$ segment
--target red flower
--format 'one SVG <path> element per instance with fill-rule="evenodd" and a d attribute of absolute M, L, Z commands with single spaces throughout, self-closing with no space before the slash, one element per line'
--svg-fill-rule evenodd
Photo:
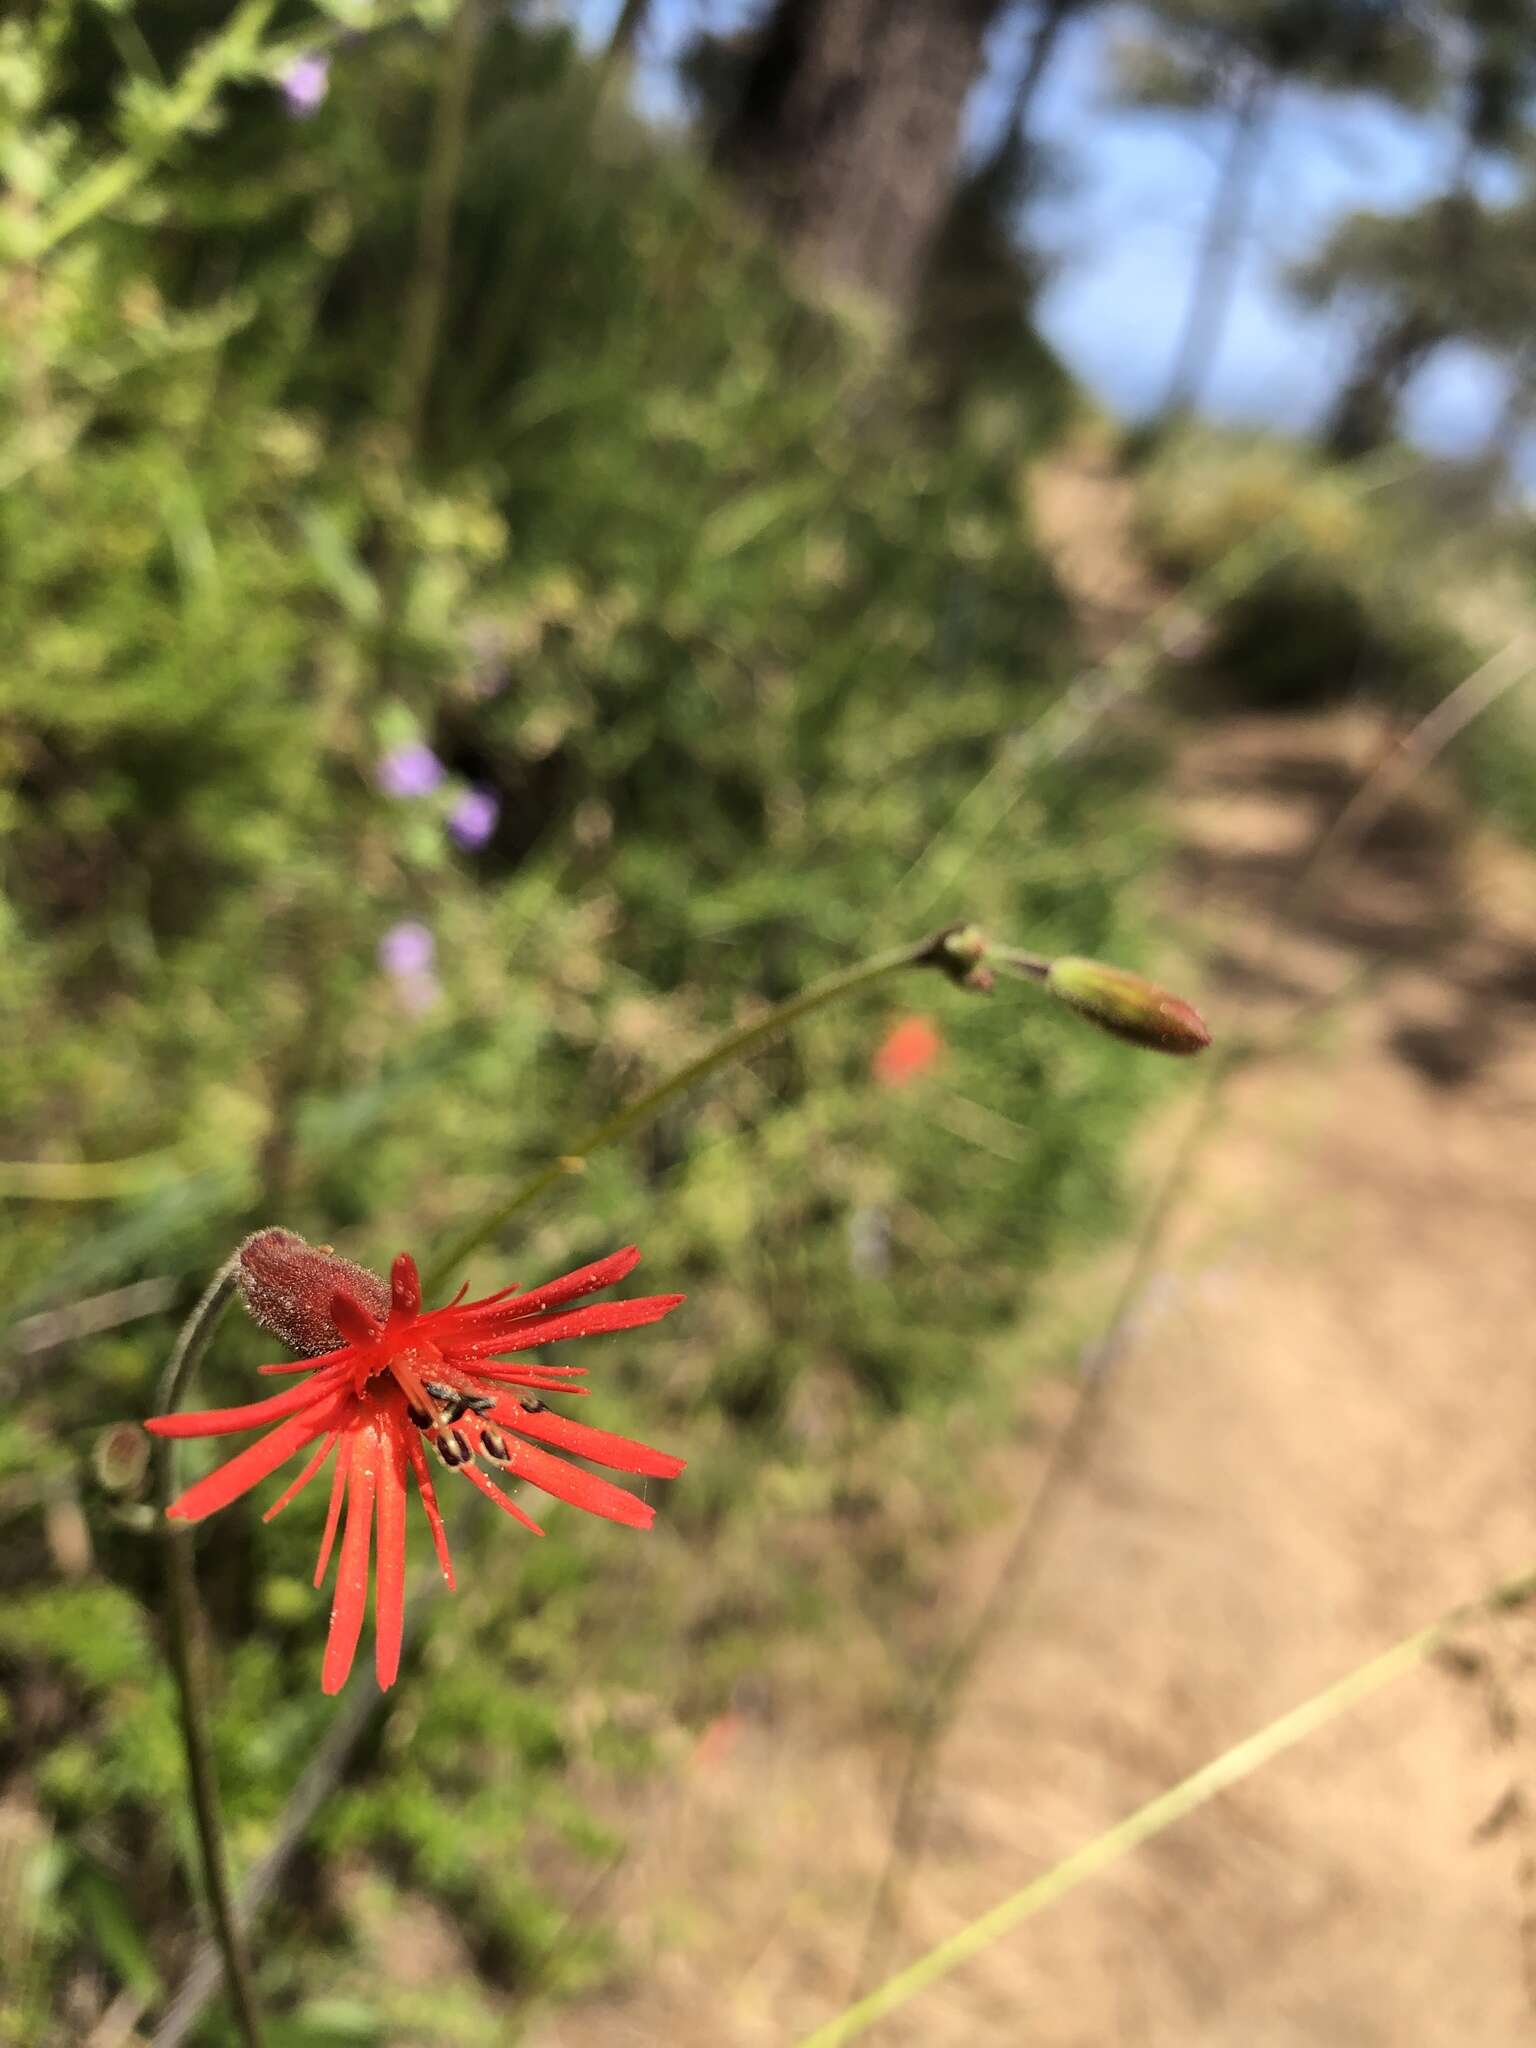
<path fill-rule="evenodd" d="M 883 1086 L 894 1088 L 902 1087 L 928 1070 L 937 1060 L 943 1048 L 943 1039 L 930 1018 L 913 1014 L 894 1024 L 872 1057 L 871 1069 L 874 1079 Z"/>
<path fill-rule="evenodd" d="M 184 1491 L 167 1513 L 194 1522 L 227 1506 L 307 1446 L 313 1450 L 299 1474 L 265 1513 L 269 1521 L 336 1455 L 329 1508 L 314 1584 L 323 1582 L 345 1500 L 346 1515 L 322 1678 L 325 1693 L 339 1692 L 351 1670 L 367 1600 L 371 1534 L 377 1522 L 376 1673 L 382 1689 L 396 1679 L 402 1640 L 407 1476 L 413 1473 L 444 1577 L 451 1589 L 454 1574 L 423 1444 L 536 1535 L 544 1532 L 475 1463 L 478 1458 L 579 1507 L 637 1528 L 649 1527 L 655 1511 L 636 1496 L 550 1454 L 545 1445 L 630 1473 L 674 1478 L 685 1461 L 551 1412 L 532 1390 L 586 1393 L 570 1383 L 583 1367 L 497 1362 L 514 1353 L 564 1339 L 638 1327 L 666 1316 L 685 1297 L 668 1295 L 571 1308 L 569 1304 L 623 1279 L 640 1259 L 632 1246 L 526 1294 L 510 1287 L 483 1299 L 423 1311 L 418 1268 L 408 1253 L 396 1257 L 389 1282 L 284 1230 L 268 1229 L 248 1239 L 240 1254 L 240 1285 L 255 1320 L 311 1356 L 303 1365 L 263 1365 L 262 1373 L 306 1373 L 301 1385 L 244 1407 L 152 1418 L 146 1428 L 168 1438 L 222 1435 L 270 1423 L 277 1427 Z"/>

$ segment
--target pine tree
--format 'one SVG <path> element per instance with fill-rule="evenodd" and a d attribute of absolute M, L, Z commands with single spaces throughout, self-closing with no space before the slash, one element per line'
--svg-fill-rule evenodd
<path fill-rule="evenodd" d="M 906 316 L 916 299 L 928 254 L 955 186 L 961 113 L 981 67 L 984 39 L 1005 0 L 777 0 L 763 28 L 750 40 L 717 135 L 716 157 L 787 247 L 827 281 L 871 296 Z"/>
<path fill-rule="evenodd" d="M 1386 0 L 1160 0 L 1152 25 L 1117 51 L 1122 96 L 1135 106 L 1224 117 L 1227 135 L 1184 318 L 1159 413 L 1165 420 L 1195 405 L 1219 347 L 1265 147 L 1283 94 L 1297 85 L 1332 91 L 1377 90 L 1409 103 L 1424 98 L 1434 77 L 1433 41 L 1423 24 Z"/>
<path fill-rule="evenodd" d="M 1489 212 L 1476 195 L 1476 170 L 1488 158 L 1512 155 L 1522 144 L 1536 82 L 1536 7 L 1531 0 L 1457 0 L 1449 15 L 1442 89 L 1454 106 L 1458 138 L 1446 190 L 1428 205 L 1392 220 L 1364 213 L 1342 223 L 1316 257 L 1296 270 L 1292 282 L 1312 304 L 1354 303 L 1364 308 L 1368 321 L 1360 352 L 1326 425 L 1323 441 L 1332 455 L 1348 460 L 1369 452 L 1391 436 L 1406 388 L 1435 352 L 1446 343 L 1486 325 L 1486 306 L 1473 313 L 1467 291 L 1500 297 L 1494 249 L 1509 250 L 1520 238 L 1507 222 L 1490 234 Z"/>

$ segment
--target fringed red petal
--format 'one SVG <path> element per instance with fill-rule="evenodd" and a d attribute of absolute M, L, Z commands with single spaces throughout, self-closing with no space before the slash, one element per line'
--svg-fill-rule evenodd
<path fill-rule="evenodd" d="M 307 1486 L 316 1475 L 337 1441 L 337 1433 L 331 1430 L 322 1440 L 311 1459 L 306 1463 L 297 1477 L 263 1514 L 263 1522 L 270 1522 Z"/>
<path fill-rule="evenodd" d="M 674 1478 L 685 1469 L 685 1461 L 622 1436 L 586 1425 L 548 1410 L 530 1411 L 512 1397 L 499 1397 L 493 1418 L 506 1429 L 616 1470 L 660 1478 Z"/>
<path fill-rule="evenodd" d="M 487 1310 L 509 1319 L 539 1314 L 617 1283 L 631 1272 L 640 1261 L 639 1250 L 631 1245 L 530 1292 L 519 1294 L 516 1288 L 506 1289 L 451 1311 L 466 1325 L 481 1319 Z"/>
<path fill-rule="evenodd" d="M 273 1472 L 294 1453 L 331 1428 L 337 1419 L 338 1402 L 334 1399 L 287 1421 L 185 1490 L 166 1511 L 174 1519 L 196 1521 L 227 1506 Z"/>
<path fill-rule="evenodd" d="M 446 1358 L 452 1359 L 495 1356 L 577 1337 L 612 1333 L 653 1323 L 666 1316 L 686 1298 L 679 1294 L 597 1304 L 557 1314 L 501 1323 L 492 1320 L 478 1327 L 470 1343 L 450 1342 L 444 1335 L 437 1339 Z"/>
<path fill-rule="evenodd" d="M 334 1471 L 327 1516 L 312 1583 L 316 1589 L 320 1589 L 326 1575 L 337 1530 L 354 1450 L 355 1434 L 348 1434 L 343 1440 Z"/>
<path fill-rule="evenodd" d="M 191 1413 L 176 1413 L 147 1419 L 144 1426 L 150 1433 L 170 1439 L 229 1434 L 271 1422 L 301 1410 L 311 1403 L 321 1402 L 342 1383 L 345 1374 L 332 1367 L 299 1385 L 268 1398 L 238 1407 Z"/>
<path fill-rule="evenodd" d="M 477 1467 L 472 1464 L 459 1468 L 464 1477 L 483 1494 L 531 1532 L 541 1537 L 544 1533 L 542 1527 L 529 1516 L 520 1506 Z"/>
<path fill-rule="evenodd" d="M 377 1494 L 377 1535 L 378 1549 L 375 1612 L 377 1681 L 382 1691 L 392 1686 L 398 1673 L 403 1635 L 406 1541 L 407 1456 L 404 1439 L 405 1424 L 390 1416 L 392 1425 L 384 1428 Z"/>
<path fill-rule="evenodd" d="M 521 1480 L 526 1480 L 556 1498 L 604 1518 L 638 1528 L 649 1528 L 654 1520 L 654 1510 L 648 1503 L 583 1468 L 565 1463 L 531 1443 L 520 1440 L 511 1446 L 507 1469 Z"/>
<path fill-rule="evenodd" d="M 340 1690 L 350 1673 L 362 1627 L 367 1601 L 371 1537 L 380 1448 L 377 1429 L 371 1422 L 355 1432 L 349 1468 L 345 1526 L 342 1537 L 335 1593 L 321 1677 L 322 1691 L 331 1696 Z"/>
<path fill-rule="evenodd" d="M 447 1538 L 430 1471 L 418 1436 L 412 1431 L 405 1436 L 406 1449 L 431 1532 L 439 1566 L 444 1580 L 450 1590 L 457 1590 Z"/>

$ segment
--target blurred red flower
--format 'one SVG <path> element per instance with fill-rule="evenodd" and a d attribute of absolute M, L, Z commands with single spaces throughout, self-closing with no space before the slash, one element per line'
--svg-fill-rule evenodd
<path fill-rule="evenodd" d="M 871 1070 L 874 1079 L 881 1085 L 894 1088 L 907 1085 L 934 1065 L 943 1049 L 944 1040 L 930 1018 L 923 1015 L 913 1015 L 902 1019 L 892 1026 L 872 1057 Z"/>
<path fill-rule="evenodd" d="M 345 1502 L 346 1518 L 322 1676 L 323 1691 L 337 1693 L 350 1673 L 367 1603 L 372 1532 L 377 1526 L 376 1675 L 383 1689 L 398 1675 L 403 1623 L 407 1474 L 413 1474 L 446 1583 L 455 1585 L 446 1538 L 423 1445 L 536 1535 L 543 1530 L 478 1467 L 479 1459 L 591 1513 L 643 1529 L 654 1520 L 651 1506 L 618 1486 L 549 1454 L 544 1445 L 630 1473 L 670 1479 L 683 1470 L 685 1461 L 554 1413 L 530 1390 L 587 1391 L 570 1384 L 583 1367 L 496 1361 L 533 1346 L 646 1325 L 670 1313 L 685 1297 L 674 1294 L 572 1308 L 568 1305 L 627 1277 L 641 1256 L 632 1246 L 530 1292 L 509 1288 L 479 1300 L 424 1311 L 416 1261 L 400 1253 L 389 1282 L 286 1231 L 270 1229 L 247 1240 L 240 1257 L 240 1288 L 254 1318 L 308 1357 L 300 1365 L 263 1365 L 263 1373 L 305 1373 L 298 1387 L 242 1407 L 152 1418 L 145 1427 L 164 1437 L 216 1436 L 271 1423 L 277 1427 L 182 1492 L 167 1513 L 194 1522 L 230 1504 L 307 1446 L 312 1456 L 263 1517 L 274 1517 L 335 1457 L 330 1503 L 314 1584 L 323 1582 Z"/>

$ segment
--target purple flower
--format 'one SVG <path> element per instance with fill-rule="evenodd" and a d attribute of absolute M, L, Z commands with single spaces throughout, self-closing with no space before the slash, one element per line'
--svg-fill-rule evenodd
<path fill-rule="evenodd" d="M 419 742 L 391 749 L 381 758 L 377 773 L 378 784 L 385 794 L 397 798 L 419 798 L 432 794 L 442 782 L 445 771 L 442 763 L 427 745 Z"/>
<path fill-rule="evenodd" d="M 297 119 L 307 118 L 316 112 L 328 94 L 330 61 L 322 55 L 296 58 L 280 74 L 280 85 L 290 116 Z"/>
<path fill-rule="evenodd" d="M 402 921 L 391 927 L 378 942 L 378 960 L 382 969 L 393 978 L 400 980 L 429 976 L 435 959 L 435 941 L 431 929 L 417 921 Z"/>
<path fill-rule="evenodd" d="M 465 850 L 474 850 L 484 845 L 492 835 L 499 819 L 501 807 L 499 800 L 490 790 L 472 787 L 459 798 L 448 817 L 448 830 L 456 842 Z"/>

